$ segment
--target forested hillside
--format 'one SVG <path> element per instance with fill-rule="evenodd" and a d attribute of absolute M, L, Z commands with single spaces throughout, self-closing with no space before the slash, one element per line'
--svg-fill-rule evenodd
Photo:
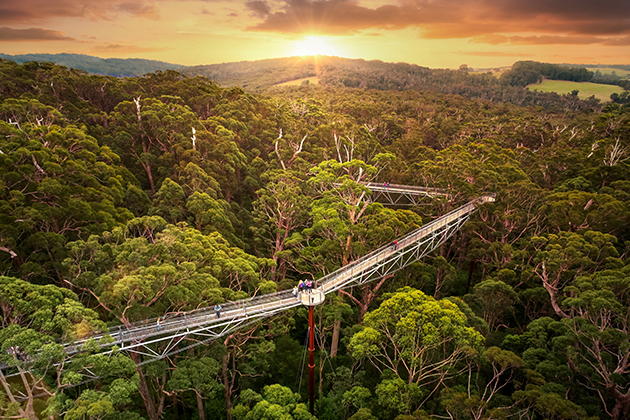
<path fill-rule="evenodd" d="M 138 76 L 157 71 L 174 70 L 179 70 L 186 66 L 154 60 L 132 58 L 128 59 L 111 58 L 105 59 L 89 55 L 64 53 L 58 54 L 33 54 L 11 55 L 0 53 L 0 58 L 14 61 L 20 64 L 30 62 L 51 62 L 61 66 L 85 71 L 94 74 L 113 76 L 119 77 Z"/>
<path fill-rule="evenodd" d="M 545 106 L 517 106 L 507 97 L 473 99 L 417 85 L 378 90 L 365 86 L 303 86 L 271 89 L 261 94 L 170 71 L 129 78 L 90 75 L 51 64 L 0 62 L 0 417 L 39 419 L 367 419 L 628 419 L 630 411 L 630 106 L 617 104 L 602 105 L 558 96 Z M 337 293 L 315 309 L 317 396 L 315 417 L 307 411 L 303 358 L 307 310 L 293 309 L 204 344 L 188 339 L 176 345 L 180 352 L 148 364 L 143 354 L 118 351 L 104 357 L 93 339 L 69 360 L 61 344 L 118 326 L 292 288 L 301 280 L 317 279 L 484 193 L 496 193 L 496 202 L 483 204 L 461 230 L 433 254 L 393 275 Z M 369 201 L 368 181 L 443 188 L 450 197 L 425 199 L 420 205 L 391 207 Z M 443 73 L 456 93 L 459 79 L 471 77 L 465 70 Z"/>
<path fill-rule="evenodd" d="M 591 109 L 599 103 L 593 98 L 587 102 L 576 100 L 575 96 L 529 91 L 523 87 L 549 77 L 564 80 L 584 80 L 594 74 L 583 68 L 578 69 L 546 63 L 528 62 L 517 62 L 499 78 L 490 72 L 482 73 L 474 73 L 464 64 L 459 70 L 441 69 L 434 69 L 406 63 L 388 63 L 377 60 L 350 59 L 324 56 L 308 56 L 233 63 L 227 63 L 189 67 L 179 70 L 185 75 L 207 77 L 223 86 L 236 86 L 259 93 L 273 94 L 275 85 L 294 80 L 316 77 L 319 85 L 338 87 L 345 87 L 403 91 L 412 89 L 447 94 L 454 94 L 476 99 L 482 99 L 498 103 L 508 103 L 527 106 L 538 106 L 557 109 L 558 107 L 577 110 Z"/>

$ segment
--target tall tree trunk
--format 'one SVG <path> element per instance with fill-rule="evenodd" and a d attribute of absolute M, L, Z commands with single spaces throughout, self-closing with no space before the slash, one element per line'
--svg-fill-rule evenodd
<path fill-rule="evenodd" d="M 202 420 L 206 420 L 205 411 L 203 400 L 201 396 L 197 391 L 196 393 L 197 405 L 198 409 L 199 419 Z"/>
<path fill-rule="evenodd" d="M 138 389 L 140 394 L 142 398 L 150 420 L 159 420 L 159 416 L 149 390 L 146 378 L 142 370 L 142 366 L 140 365 L 141 357 L 138 353 L 132 352 L 130 354 L 131 359 L 136 363 L 136 368 L 139 375 L 139 382 Z"/>
<path fill-rule="evenodd" d="M 336 357 L 340 335 L 341 320 L 337 320 L 334 322 L 333 329 L 331 347 L 331 358 Z M 352 244 L 352 236 L 348 235 L 346 239 L 345 250 L 342 257 L 342 266 L 348 265 L 351 252 Z M 338 295 L 341 296 L 341 292 L 338 292 Z"/>
<path fill-rule="evenodd" d="M 363 288 L 363 294 L 361 302 L 359 305 L 360 311 L 358 322 L 360 324 L 362 324 L 363 319 L 368 310 L 371 303 L 376 296 L 376 294 L 378 291 L 387 280 L 392 278 L 395 276 L 392 274 L 388 274 L 381 278 L 376 285 L 372 289 L 368 283 Z"/>
<path fill-rule="evenodd" d="M 340 336 L 340 332 L 341 320 L 336 320 L 334 323 L 333 328 L 330 357 L 332 358 L 336 357 L 336 356 L 338 349 L 338 345 Z"/>
<path fill-rule="evenodd" d="M 228 374 L 228 363 L 230 355 L 229 350 L 222 360 L 222 374 L 224 389 L 224 395 L 226 407 L 226 420 L 232 420 L 231 407 L 232 409 L 231 398 L 231 388 L 229 379 Z"/>
<path fill-rule="evenodd" d="M 156 194 L 155 186 L 152 173 L 151 165 L 149 164 L 142 163 L 142 165 L 146 172 L 148 177 L 152 194 Z"/>
<path fill-rule="evenodd" d="M 0 382 L 2 385 L 11 403 L 17 403 L 12 391 L 11 391 L 8 383 L 2 371 L 0 369 Z M 19 406 L 18 411 L 18 412 L 21 417 L 32 419 L 36 419 L 36 417 L 31 417 L 25 410 L 20 407 Z"/>
<path fill-rule="evenodd" d="M 24 370 L 18 367 L 20 376 L 23 382 L 25 389 L 27 393 L 27 403 L 24 411 L 27 417 L 32 420 L 38 420 L 37 416 L 34 409 L 34 396 L 31 388 L 26 377 Z"/>
<path fill-rule="evenodd" d="M 164 408 L 165 399 L 167 394 L 164 392 L 164 386 L 166 383 L 166 375 L 167 377 L 166 371 L 165 371 L 162 376 L 162 380 L 160 385 L 159 383 L 160 388 L 159 391 L 160 392 L 158 408 L 157 413 L 158 418 L 161 418 Z"/>
<path fill-rule="evenodd" d="M 608 388 L 609 394 L 613 394 L 615 401 L 615 405 L 612 411 L 612 416 L 613 420 L 621 420 L 630 418 L 630 391 L 622 394 L 614 385 Z"/>

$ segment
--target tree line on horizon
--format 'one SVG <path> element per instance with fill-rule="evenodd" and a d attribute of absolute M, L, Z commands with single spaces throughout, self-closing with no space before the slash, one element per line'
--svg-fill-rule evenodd
<path fill-rule="evenodd" d="M 531 419 L 626 419 L 630 412 L 630 106 L 551 96 L 549 106 L 529 106 L 420 89 L 377 89 L 306 85 L 253 93 L 238 87 L 223 88 L 204 77 L 188 77 L 170 70 L 127 79 L 93 75 L 48 63 L 17 63 L 0 59 L 0 366 L 0 417 L 124 420 L 193 419 L 476 419 L 517 417 Z M 108 328 L 287 289 L 329 273 L 489 191 L 497 194 L 496 202 L 483 204 L 460 231 L 431 255 L 390 276 L 328 297 L 315 311 L 318 331 L 316 416 L 305 408 L 306 386 L 300 384 L 307 310 L 294 309 L 148 365 L 140 354 L 117 351 L 108 356 L 98 355 L 99 344 L 89 340 L 70 360 L 60 345 Z M 370 201 L 366 180 L 446 189 L 451 198 L 426 199 L 421 205 L 389 207 Z"/>
<path fill-rule="evenodd" d="M 594 72 L 586 69 L 594 65 L 551 64 L 532 61 L 518 61 L 507 70 L 502 72 L 500 78 L 494 77 L 491 72 L 474 72 L 464 64 L 459 70 L 435 69 L 404 63 L 388 63 L 377 60 L 347 59 L 339 57 L 317 56 L 294 57 L 192 66 L 185 66 L 146 59 L 105 59 L 79 54 L 27 54 L 15 56 L 0 54 L 0 58 L 9 59 L 21 64 L 31 61 L 45 61 L 95 74 L 123 77 L 133 77 L 157 71 L 176 70 L 190 77 L 199 75 L 207 77 L 225 87 L 238 86 L 253 92 L 266 93 L 276 85 L 295 80 L 317 77 L 320 84 L 386 90 L 399 90 L 418 89 L 490 100 L 497 102 L 510 102 L 518 105 L 553 106 L 561 100 L 553 93 L 531 92 L 523 88 L 530 84 L 539 82 L 546 78 L 550 79 L 618 85 L 627 90 L 630 83 L 627 78 L 614 74 L 602 74 L 597 68 Z M 625 103 L 627 96 L 616 95 L 610 99 L 617 103 Z M 580 106 L 582 102 L 575 102 L 566 96 L 564 106 Z M 610 68 L 627 69 L 628 65 L 610 65 Z"/>

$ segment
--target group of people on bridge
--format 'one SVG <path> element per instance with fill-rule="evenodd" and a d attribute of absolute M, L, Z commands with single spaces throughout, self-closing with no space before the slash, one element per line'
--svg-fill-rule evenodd
<path fill-rule="evenodd" d="M 301 281 L 298 285 L 294 287 L 293 292 L 294 296 L 297 298 L 299 292 L 305 291 L 309 293 L 312 291 L 313 287 L 313 283 L 310 279 L 305 281 Z"/>

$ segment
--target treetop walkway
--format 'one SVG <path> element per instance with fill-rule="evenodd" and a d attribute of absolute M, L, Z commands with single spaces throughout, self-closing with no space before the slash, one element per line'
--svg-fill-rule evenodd
<path fill-rule="evenodd" d="M 297 292 L 286 290 L 222 304 L 220 312 L 208 307 L 164 317 L 155 318 L 113 327 L 106 332 L 64 345 L 68 355 L 75 354 L 88 339 L 95 339 L 101 346 L 104 352 L 110 352 L 114 346 L 146 356 L 148 361 L 159 359 L 180 351 L 177 347 L 180 342 L 190 336 L 208 337 L 204 341 L 208 341 L 227 335 L 244 326 L 294 307 L 301 305 L 313 306 L 322 302 L 326 294 L 355 285 L 363 284 L 395 272 L 417 261 L 440 246 L 458 230 L 476 209 L 478 204 L 495 201 L 494 195 L 485 195 L 474 199 L 466 204 L 390 243 L 315 281 L 312 290 Z M 165 343 L 158 352 L 152 344 L 159 342 Z M 408 187 L 410 191 L 416 187 Z"/>

